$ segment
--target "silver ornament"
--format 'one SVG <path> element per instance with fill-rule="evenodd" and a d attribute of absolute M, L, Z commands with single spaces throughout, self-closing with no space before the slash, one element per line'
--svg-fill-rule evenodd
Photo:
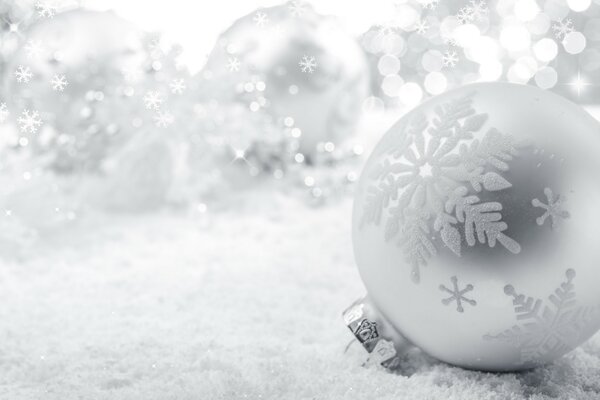
<path fill-rule="evenodd" d="M 600 126 L 588 113 L 566 99 L 534 87 L 503 83 L 482 83 L 466 86 L 433 98 L 407 114 L 391 128 L 376 147 L 365 167 L 356 190 L 353 218 L 353 238 L 356 261 L 374 309 L 400 335 L 436 358 L 462 367 L 493 371 L 519 370 L 550 362 L 576 347 L 592 335 L 600 325 L 600 251 L 596 233 L 600 224 L 600 186 L 597 175 L 600 170 Z"/>

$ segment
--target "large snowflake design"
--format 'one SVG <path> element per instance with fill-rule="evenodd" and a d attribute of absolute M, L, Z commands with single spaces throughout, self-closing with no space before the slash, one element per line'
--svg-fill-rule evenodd
<path fill-rule="evenodd" d="M 555 195 L 550 188 L 545 188 L 544 193 L 547 200 L 547 204 L 536 198 L 532 200 L 532 205 L 542 209 L 545 211 L 540 217 L 536 218 L 536 223 L 541 226 L 545 223 L 546 219 L 550 218 L 551 222 L 551 228 L 554 229 L 558 226 L 559 219 L 565 219 L 570 217 L 570 213 L 563 208 L 564 203 L 566 202 L 566 196 Z"/>
<path fill-rule="evenodd" d="M 512 185 L 500 173 L 508 171 L 510 162 L 518 153 L 519 144 L 509 136 L 491 127 L 479 140 L 473 135 L 481 130 L 487 119 L 487 114 L 477 113 L 472 106 L 472 93 L 435 107 L 432 119 L 419 114 L 408 120 L 395 138 L 395 142 L 385 154 L 382 160 L 372 168 L 369 175 L 374 181 L 368 186 L 360 227 L 370 224 L 378 225 L 385 219 L 385 241 L 396 240 L 412 268 L 411 276 L 416 283 L 420 278 L 420 267 L 426 265 L 429 258 L 438 254 L 433 231 L 437 232 L 443 244 L 457 256 L 461 256 L 464 245 L 475 246 L 478 242 L 493 247 L 498 243 L 515 255 L 521 251 L 520 245 L 506 234 L 508 227 L 502 219 L 502 203 L 483 200 L 476 194 L 483 191 L 492 192 L 508 189 Z"/>
<path fill-rule="evenodd" d="M 442 299 L 441 301 L 445 306 L 451 303 L 456 302 L 457 307 L 457 311 L 461 313 L 464 312 L 463 302 L 474 306 L 478 303 L 475 300 L 467 298 L 465 294 L 473 290 L 474 288 L 472 284 L 467 284 L 464 289 L 459 289 L 458 280 L 457 276 L 452 276 L 451 279 L 452 284 L 452 288 L 449 288 L 442 284 L 439 286 L 440 290 L 448 293 L 452 296 Z"/>
<path fill-rule="evenodd" d="M 307 73 L 312 73 L 316 70 L 317 66 L 316 60 L 314 56 L 310 56 L 304 55 L 299 63 L 300 68 L 301 66 L 301 71 Z"/>
<path fill-rule="evenodd" d="M 0 123 L 2 123 L 6 121 L 9 115 L 9 112 L 7 108 L 6 103 L 2 102 L 0 102 Z"/>
<path fill-rule="evenodd" d="M 505 294 L 512 297 L 517 324 L 496 335 L 487 334 L 482 337 L 486 340 L 499 340 L 519 349 L 522 362 L 531 362 L 535 364 L 542 360 L 545 356 L 569 351 L 575 347 L 580 333 L 598 310 L 593 307 L 585 307 L 577 306 L 576 297 L 573 281 L 577 273 L 571 268 L 565 271 L 566 280 L 548 297 L 549 304 L 542 300 L 517 293 L 516 289 L 511 285 L 505 285 L 504 290 Z"/>
<path fill-rule="evenodd" d="M 21 116 L 17 120 L 18 123 L 22 132 L 27 133 L 35 133 L 42 124 L 42 120 L 40 119 L 38 111 L 31 111 L 27 109 L 23 110 Z"/>
<path fill-rule="evenodd" d="M 69 84 L 67 80 L 65 75 L 61 75 L 55 74 L 52 79 L 51 83 L 53 90 L 58 91 L 64 91 L 65 87 Z"/>
<path fill-rule="evenodd" d="M 33 75 L 29 67 L 24 67 L 26 66 L 19 65 L 15 71 L 15 75 L 17 82 L 22 83 L 29 83 Z"/>
<path fill-rule="evenodd" d="M 556 38 L 560 40 L 564 38 L 569 33 L 573 32 L 574 28 L 573 23 L 571 19 L 564 19 L 554 23 L 552 26 L 552 29 Z"/>

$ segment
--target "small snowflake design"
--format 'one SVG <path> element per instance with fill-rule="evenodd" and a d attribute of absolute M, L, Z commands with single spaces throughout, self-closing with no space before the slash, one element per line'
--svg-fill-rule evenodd
<path fill-rule="evenodd" d="M 63 92 L 66 87 L 69 83 L 67 80 L 65 75 L 61 75 L 55 74 L 52 79 L 51 83 L 53 90 Z"/>
<path fill-rule="evenodd" d="M 35 9 L 36 8 L 38 12 L 38 16 L 44 18 L 51 18 L 55 15 L 57 10 L 57 6 L 51 1 L 37 1 L 35 5 Z"/>
<path fill-rule="evenodd" d="M 297 1 L 292 1 L 290 5 L 289 6 L 290 13 L 295 17 L 301 17 L 305 11 L 306 6 L 304 2 L 296 0 Z"/>
<path fill-rule="evenodd" d="M 577 307 L 575 288 L 573 281 L 576 275 L 575 269 L 568 269 L 565 273 L 566 280 L 559 285 L 548 298 L 549 302 L 521 294 L 511 285 L 505 285 L 504 293 L 513 298 L 514 313 L 517 324 L 498 334 L 488 334 L 483 336 L 484 340 L 495 340 L 504 342 L 519 350 L 521 361 L 537 365 L 550 355 L 563 354 L 574 348 L 578 341 L 579 332 L 589 323 L 598 311 L 597 307 Z"/>
<path fill-rule="evenodd" d="M 559 40 L 563 40 L 565 36 L 570 33 L 573 32 L 574 28 L 573 23 L 571 19 L 564 19 L 554 23 L 552 26 L 552 29 L 556 38 Z"/>
<path fill-rule="evenodd" d="M 474 20 L 478 21 L 482 21 L 488 14 L 489 10 L 485 1 L 481 0 L 471 0 L 469 6 L 470 12 Z"/>
<path fill-rule="evenodd" d="M 259 12 L 256 12 L 253 18 L 253 20 L 255 23 L 257 27 L 263 27 L 269 22 L 267 14 L 263 12 L 257 11 Z"/>
<path fill-rule="evenodd" d="M 186 87 L 183 79 L 173 79 L 170 83 L 169 85 L 170 89 L 173 94 L 182 94 Z"/>
<path fill-rule="evenodd" d="M 474 16 L 471 8 L 467 6 L 460 9 L 456 15 L 457 20 L 462 24 L 466 24 L 474 20 Z"/>
<path fill-rule="evenodd" d="M 6 103 L 2 102 L 0 102 L 0 123 L 2 123 L 6 121 L 9 115 L 9 111 L 8 111 Z"/>
<path fill-rule="evenodd" d="M 316 70 L 317 66 L 317 64 L 314 56 L 310 56 L 304 55 L 299 63 L 300 68 L 301 66 L 301 71 L 305 73 L 312 73 Z"/>
<path fill-rule="evenodd" d="M 241 62 L 235 57 L 230 57 L 228 60 L 226 68 L 231 72 L 236 72 L 240 70 Z"/>
<path fill-rule="evenodd" d="M 465 294 L 473 290 L 474 286 L 471 284 L 467 284 L 464 289 L 459 289 L 458 280 L 457 276 L 452 276 L 450 279 L 452 283 L 452 288 L 449 288 L 442 284 L 438 287 L 441 291 L 449 293 L 451 296 L 447 298 L 442 299 L 441 302 L 445 305 L 456 302 L 457 310 L 458 312 L 462 313 L 464 312 L 463 303 L 467 303 L 474 307 L 477 303 L 475 300 L 465 297 Z"/>
<path fill-rule="evenodd" d="M 43 50 L 43 47 L 41 41 L 33 40 L 28 40 L 28 41 L 25 46 L 25 50 L 27 57 L 31 58 L 35 58 L 39 57 Z"/>
<path fill-rule="evenodd" d="M 427 21 L 421 20 L 422 21 L 418 21 L 415 25 L 415 29 L 417 33 L 423 35 L 428 31 L 429 27 Z"/>
<path fill-rule="evenodd" d="M 31 111 L 26 109 L 23 110 L 21 116 L 17 120 L 21 130 L 24 133 L 35 133 L 42 124 L 42 120 L 40 119 L 38 111 Z"/>
<path fill-rule="evenodd" d="M 383 236 L 386 241 L 395 240 L 404 253 L 406 260 L 412 268 L 411 275 L 414 282 L 420 282 L 420 267 L 427 265 L 428 260 L 439 252 L 435 232 L 447 250 L 460 257 L 466 246 L 472 247 L 479 243 L 494 247 L 499 244 L 511 253 L 518 254 L 521 250 L 520 244 L 507 234 L 508 226 L 502 215 L 503 206 L 499 201 L 484 201 L 478 193 L 503 191 L 513 185 L 501 174 L 509 170 L 509 162 L 518 154 L 518 148 L 523 145 L 513 140 L 511 136 L 491 127 L 480 133 L 488 118 L 487 114 L 479 113 L 472 106 L 472 93 L 434 107 L 431 117 L 419 113 L 406 120 L 396 133 L 393 145 L 381 152 L 381 159 L 366 172 L 372 180 L 367 189 L 360 226 L 371 224 L 378 225 L 385 219 Z"/>
<path fill-rule="evenodd" d="M 163 100 L 162 95 L 158 92 L 154 91 L 150 91 L 146 93 L 147 94 L 143 97 L 143 101 L 144 103 L 146 108 L 149 109 L 158 110 L 163 102 Z"/>
<path fill-rule="evenodd" d="M 423 9 L 434 10 L 438 7 L 439 3 L 440 0 L 420 0 L 419 2 L 423 8 Z"/>
<path fill-rule="evenodd" d="M 444 53 L 443 58 L 443 66 L 452 68 L 456 66 L 459 60 L 458 56 L 456 51 L 452 50 L 449 50 Z"/>
<path fill-rule="evenodd" d="M 570 217 L 570 213 L 564 209 L 564 204 L 566 201 L 566 197 L 557 195 L 556 196 L 550 188 L 544 188 L 547 204 L 536 198 L 532 200 L 532 206 L 543 209 L 544 213 L 540 217 L 536 218 L 536 223 L 540 226 L 544 225 L 545 221 L 549 218 L 551 222 L 550 225 L 551 229 L 557 229 L 560 219 L 565 219 Z"/>
<path fill-rule="evenodd" d="M 155 114 L 154 119 L 156 126 L 161 127 L 167 127 L 173 123 L 174 121 L 174 117 L 170 112 L 166 111 L 158 111 L 156 115 Z"/>
<path fill-rule="evenodd" d="M 17 82 L 22 83 L 29 83 L 33 76 L 33 74 L 31 71 L 29 67 L 24 67 L 26 66 L 19 65 L 15 71 L 15 75 Z"/>

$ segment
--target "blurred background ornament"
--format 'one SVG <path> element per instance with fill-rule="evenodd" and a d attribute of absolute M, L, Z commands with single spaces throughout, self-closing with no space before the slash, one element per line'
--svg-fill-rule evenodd
<path fill-rule="evenodd" d="M 533 367 L 556 359 L 585 341 L 600 327 L 600 303 L 598 265 L 600 254 L 595 233 L 600 222 L 600 185 L 596 176 L 600 166 L 600 125 L 580 107 L 557 95 L 531 86 L 502 83 L 481 83 L 462 87 L 431 99 L 405 115 L 384 136 L 369 158 L 356 189 L 353 217 L 353 237 L 356 262 L 369 295 L 369 301 L 377 315 L 365 321 L 386 326 L 438 359 L 467 368 L 495 371 L 516 370 Z M 350 319 L 347 323 L 362 343 L 361 320 Z M 398 352 L 405 343 L 398 343 Z"/>
<path fill-rule="evenodd" d="M 203 90 L 202 96 L 217 100 L 222 103 L 239 102 L 254 112 L 266 113 L 273 120 L 273 124 L 293 125 L 296 129 L 294 133 L 299 151 L 310 164 L 318 144 L 328 142 L 340 143 L 351 137 L 357 121 L 361 104 L 367 94 L 368 72 L 364 55 L 356 41 L 345 32 L 336 18 L 318 15 L 309 4 L 293 2 L 279 6 L 261 9 L 239 19 L 221 35 L 202 72 Z"/>

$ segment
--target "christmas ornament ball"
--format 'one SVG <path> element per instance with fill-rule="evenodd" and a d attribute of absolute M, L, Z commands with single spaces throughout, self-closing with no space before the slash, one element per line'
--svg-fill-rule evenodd
<path fill-rule="evenodd" d="M 369 73 L 366 58 L 358 43 L 342 27 L 336 18 L 319 15 L 309 5 L 292 3 L 257 10 L 239 19 L 220 36 L 208 59 L 205 67 L 200 75 L 203 81 L 203 95 L 222 102 L 240 102 L 255 112 L 264 112 L 273 118 L 276 125 L 282 119 L 287 124 L 293 124 L 299 137 L 299 150 L 309 158 L 316 150 L 318 143 L 327 142 L 339 143 L 351 135 L 360 113 L 360 108 L 368 90 Z"/>
<path fill-rule="evenodd" d="M 382 138 L 367 162 L 356 191 L 353 215 L 353 240 L 356 263 L 368 292 L 367 300 L 354 304 L 345 314 L 346 323 L 369 351 L 379 349 L 379 358 L 389 359 L 410 343 L 442 361 L 463 367 L 491 371 L 522 370 L 549 362 L 572 350 L 592 335 L 600 327 L 600 250 L 596 233 L 600 224 L 600 183 L 597 176 L 600 169 L 600 126 L 586 111 L 560 96 L 531 86 L 502 83 L 483 83 L 468 85 L 430 99 L 402 117 Z"/>

